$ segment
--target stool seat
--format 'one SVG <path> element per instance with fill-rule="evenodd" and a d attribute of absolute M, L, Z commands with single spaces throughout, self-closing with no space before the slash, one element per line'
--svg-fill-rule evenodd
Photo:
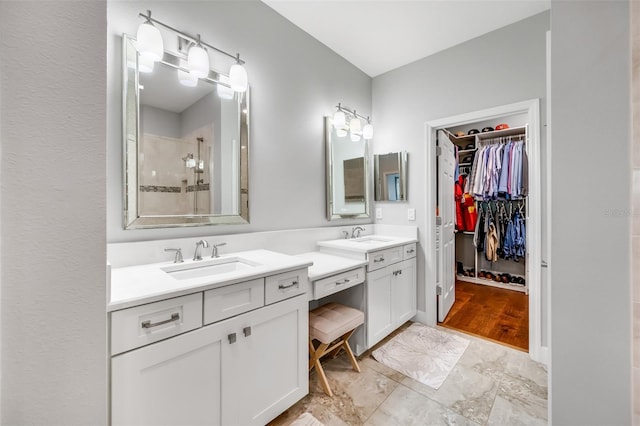
<path fill-rule="evenodd" d="M 364 313 L 356 309 L 335 303 L 328 303 L 309 312 L 309 333 L 310 337 L 324 343 L 330 343 L 347 332 L 354 329 L 364 323 Z"/>
<path fill-rule="evenodd" d="M 321 358 L 330 353 L 335 357 L 341 349 L 345 351 L 355 371 L 360 372 L 359 366 L 349 345 L 348 340 L 359 325 L 364 324 L 364 313 L 356 309 L 332 302 L 319 307 L 309 312 L 309 347 L 310 351 L 309 370 L 316 368 L 320 379 L 320 383 L 327 395 L 333 396 L 325 373 L 320 362 Z M 319 341 L 318 347 L 314 346 L 314 341 Z"/>

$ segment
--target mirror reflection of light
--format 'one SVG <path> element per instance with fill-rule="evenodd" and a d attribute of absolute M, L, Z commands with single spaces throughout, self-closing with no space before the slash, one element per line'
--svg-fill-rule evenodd
<path fill-rule="evenodd" d="M 242 108 L 242 113 L 245 114 L 247 114 L 247 110 L 245 107 L 243 110 Z"/>
<path fill-rule="evenodd" d="M 223 84 L 217 84 L 217 93 L 220 98 L 225 100 L 229 100 L 233 99 L 235 93 L 233 89 Z M 229 77 L 221 74 L 219 77 L 219 81 L 222 83 L 229 84 Z"/>
<path fill-rule="evenodd" d="M 153 72 L 155 62 L 152 57 L 139 55 L 138 58 L 138 68 L 139 72 L 144 73 L 149 73 Z"/>
<path fill-rule="evenodd" d="M 341 138 L 346 137 L 348 133 L 349 132 L 345 129 L 347 128 L 337 128 L 336 131 L 336 135 Z"/>
<path fill-rule="evenodd" d="M 198 83 L 198 78 L 191 73 L 184 71 L 180 69 L 178 71 L 178 77 L 180 84 L 186 87 L 196 87 Z M 187 64 L 185 60 L 180 59 L 180 68 L 186 68 Z"/>

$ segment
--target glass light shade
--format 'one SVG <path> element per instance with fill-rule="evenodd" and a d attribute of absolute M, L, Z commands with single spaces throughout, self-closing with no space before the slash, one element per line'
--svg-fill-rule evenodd
<path fill-rule="evenodd" d="M 337 137 L 341 137 L 339 138 L 346 137 L 348 133 L 348 132 L 346 128 L 336 128 L 336 133 Z"/>
<path fill-rule="evenodd" d="M 177 74 L 178 72 L 178 78 L 181 85 L 188 87 L 196 87 L 198 82 L 198 78 L 190 73 L 182 70 L 178 68 Z M 187 66 L 185 60 L 181 59 L 180 62 L 180 68 L 186 68 Z"/>
<path fill-rule="evenodd" d="M 196 165 L 196 160 L 192 158 L 190 158 L 186 160 L 186 167 L 189 168 L 194 168 Z"/>
<path fill-rule="evenodd" d="M 372 139 L 373 135 L 373 126 L 369 123 L 367 123 L 364 127 L 362 132 L 364 139 Z"/>
<path fill-rule="evenodd" d="M 232 89 L 237 92 L 246 92 L 248 85 L 248 76 L 245 68 L 241 64 L 237 63 L 231 66 L 229 75 L 230 83 Z"/>
<path fill-rule="evenodd" d="M 208 76 L 210 67 L 208 54 L 205 49 L 200 46 L 194 45 L 189 49 L 187 61 L 189 70 L 192 75 L 198 78 L 203 78 Z"/>
<path fill-rule="evenodd" d="M 333 124 L 335 128 L 340 129 L 346 127 L 346 118 L 344 112 L 340 110 L 339 110 L 334 113 L 333 120 Z"/>
<path fill-rule="evenodd" d="M 140 55 L 150 57 L 152 61 L 156 62 L 162 59 L 164 52 L 163 41 L 159 30 L 149 22 L 144 22 L 138 28 L 136 40 L 136 47 Z"/>
<path fill-rule="evenodd" d="M 360 134 L 355 132 L 351 131 L 351 136 L 350 134 L 351 141 L 356 142 L 360 141 L 361 137 Z"/>
<path fill-rule="evenodd" d="M 227 100 L 233 99 L 235 93 L 233 89 L 223 84 L 217 84 L 217 92 L 218 96 L 222 99 Z M 219 75 L 219 82 L 229 84 L 229 77 L 223 75 Z"/>
<path fill-rule="evenodd" d="M 361 129 L 361 124 L 360 120 L 356 117 L 355 117 L 350 120 L 349 127 L 351 131 L 352 135 L 354 133 L 361 133 L 362 127 Z"/>
<path fill-rule="evenodd" d="M 146 56 L 138 55 L 138 71 L 142 73 L 149 73 L 153 72 L 154 67 L 155 63 L 153 59 L 149 56 Z"/>

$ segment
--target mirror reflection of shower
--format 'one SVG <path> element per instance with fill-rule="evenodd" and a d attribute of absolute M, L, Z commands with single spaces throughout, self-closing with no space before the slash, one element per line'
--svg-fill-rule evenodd
<path fill-rule="evenodd" d="M 202 156 L 202 145 L 204 142 L 204 137 L 196 137 L 196 154 L 189 153 L 181 159 L 185 162 L 186 169 L 193 169 L 193 184 L 192 186 L 183 181 L 187 185 L 186 192 L 193 192 L 193 210 L 194 214 L 198 214 L 198 193 L 203 190 L 208 190 L 205 186 L 204 178 L 205 166 L 205 162 Z"/>

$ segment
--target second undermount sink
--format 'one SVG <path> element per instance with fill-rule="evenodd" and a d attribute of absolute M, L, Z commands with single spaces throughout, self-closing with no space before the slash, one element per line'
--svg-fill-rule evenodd
<path fill-rule="evenodd" d="M 361 237 L 354 239 L 350 240 L 358 243 L 373 243 L 388 242 L 392 241 L 391 239 L 377 236 L 363 236 L 365 237 Z"/>
<path fill-rule="evenodd" d="M 238 257 L 230 257 L 228 258 L 222 258 L 199 261 L 182 265 L 177 265 L 161 268 L 166 273 L 175 279 L 179 280 L 209 277 L 234 272 L 239 272 L 251 269 L 261 264 Z"/>

